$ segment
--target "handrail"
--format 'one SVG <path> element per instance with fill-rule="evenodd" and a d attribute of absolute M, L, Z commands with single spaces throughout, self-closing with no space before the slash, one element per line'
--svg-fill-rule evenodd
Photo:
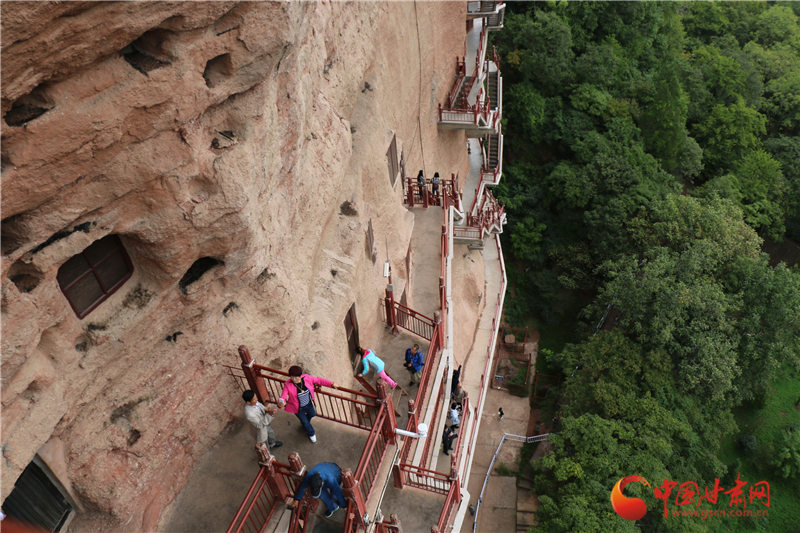
<path fill-rule="evenodd" d="M 444 495 L 448 493 L 451 485 L 451 481 L 448 475 L 437 471 L 407 463 L 400 463 L 398 466 L 404 477 L 404 484 L 431 492 Z"/>
<path fill-rule="evenodd" d="M 226 533 L 239 533 L 247 526 L 247 531 L 261 531 L 271 518 L 274 513 L 278 503 L 281 499 L 280 494 L 274 494 L 268 482 L 269 473 L 268 467 L 262 465 L 247 494 L 232 521 Z M 283 477 L 287 488 L 294 494 L 302 479 L 290 470 L 290 466 L 276 461 L 272 463 L 277 474 Z"/>
<path fill-rule="evenodd" d="M 446 497 L 443 507 L 437 526 L 440 531 L 445 531 L 445 527 L 448 523 L 454 507 L 454 505 L 460 498 L 460 494 L 457 492 L 460 488 L 458 483 L 452 483 Z"/>
<path fill-rule="evenodd" d="M 434 324 L 434 320 L 431 318 L 423 314 L 413 310 L 413 309 L 398 302 L 396 302 L 397 308 L 404 310 L 410 314 L 412 314 L 417 317 L 420 317 L 428 321 L 430 326 Z"/>
<path fill-rule="evenodd" d="M 342 387 L 337 390 L 350 395 L 350 397 L 330 392 L 319 386 L 315 386 L 316 406 L 317 416 L 353 427 L 370 431 L 375 423 L 377 395 Z M 288 373 L 253 363 L 253 369 L 257 377 L 262 378 L 267 392 L 268 397 L 264 399 L 265 403 L 277 403 L 284 385 L 289 379 L 281 379 Z"/>
<path fill-rule="evenodd" d="M 437 400 L 434 405 L 434 412 L 431 421 L 438 421 L 441 407 L 444 402 L 440 400 L 446 395 L 445 387 L 447 383 L 447 379 L 441 379 L 440 388 L 437 394 Z M 420 464 L 425 465 L 429 464 L 428 461 L 434 449 L 438 444 L 438 435 L 435 435 L 434 438 L 430 438 L 429 441 L 424 448 L 420 463 Z M 448 367 L 445 368 L 445 376 L 448 376 L 452 370 Z"/>
<path fill-rule="evenodd" d="M 453 88 L 452 88 L 448 99 L 449 107 L 452 109 L 457 95 L 462 83 L 466 73 L 465 60 L 463 58 L 460 62 L 457 56 L 456 59 L 456 77 Z"/>
<path fill-rule="evenodd" d="M 397 325 L 425 339 L 430 341 L 434 333 L 435 327 L 434 320 L 401 304 L 395 300 L 394 305 L 397 318 Z"/>
<path fill-rule="evenodd" d="M 360 490 L 364 503 L 368 502 L 373 489 L 375 485 L 375 480 L 384 458 L 387 445 L 383 429 L 384 421 L 388 415 L 387 411 L 388 407 L 388 403 L 382 403 L 379 409 L 377 418 L 363 451 L 354 475 L 356 482 L 356 490 Z"/>

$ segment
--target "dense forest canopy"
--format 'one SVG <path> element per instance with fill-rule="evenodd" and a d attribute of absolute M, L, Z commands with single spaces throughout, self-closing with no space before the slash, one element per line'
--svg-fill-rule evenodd
<path fill-rule="evenodd" d="M 733 485 L 737 466 L 718 459 L 721 445 L 739 434 L 733 410 L 739 405 L 763 406 L 778 375 L 795 374 L 800 364 L 800 272 L 783 264 L 771 265 L 761 248 L 764 239 L 800 241 L 800 2 L 559 2 L 509 2 L 504 29 L 493 36 L 504 79 L 504 175 L 495 195 L 506 203 L 509 222 L 505 234 L 513 289 L 505 309 L 507 321 L 523 323 L 534 314 L 550 324 L 562 321 L 577 293 L 584 300 L 571 343 L 548 359 L 551 368 L 564 374 L 562 386 L 551 390 L 551 408 L 560 418 L 551 453 L 537 463 L 536 490 L 542 502 L 535 531 L 634 531 L 636 525 L 615 515 L 608 501 L 609 488 L 622 477 L 636 473 L 659 485 L 664 478 L 713 486 L 716 478 Z M 783 445 L 762 461 L 774 476 L 795 479 L 795 498 L 800 499 L 800 429 L 786 428 Z M 715 531 L 730 527 L 713 520 L 668 520 L 651 510 L 638 525 L 652 531 Z M 597 325 L 611 308 L 620 314 L 611 332 Z M 742 531 L 768 527 L 768 519 L 752 519 Z M 628 493 L 639 491 L 653 510 L 660 504 L 648 493 L 632 486 Z"/>

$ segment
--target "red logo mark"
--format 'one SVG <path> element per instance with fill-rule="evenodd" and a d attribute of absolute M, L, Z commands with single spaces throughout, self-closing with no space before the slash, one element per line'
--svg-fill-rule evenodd
<path fill-rule="evenodd" d="M 627 520 L 635 521 L 641 519 L 647 511 L 646 504 L 642 499 L 636 498 L 631 498 L 624 496 L 623 491 L 626 485 L 632 482 L 642 482 L 645 486 L 650 487 L 649 483 L 645 478 L 636 475 L 632 475 L 623 478 L 617 482 L 611 492 L 611 503 L 616 513 Z"/>

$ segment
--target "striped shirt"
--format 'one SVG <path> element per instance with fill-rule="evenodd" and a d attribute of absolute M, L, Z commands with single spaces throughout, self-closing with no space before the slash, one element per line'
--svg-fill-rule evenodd
<path fill-rule="evenodd" d="M 310 391 L 305 385 L 304 381 L 301 379 L 299 384 L 296 384 L 297 391 L 297 397 L 299 402 L 299 406 L 302 408 L 310 403 Z"/>

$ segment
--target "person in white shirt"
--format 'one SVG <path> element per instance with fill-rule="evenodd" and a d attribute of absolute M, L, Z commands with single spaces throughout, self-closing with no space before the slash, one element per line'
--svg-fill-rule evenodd
<path fill-rule="evenodd" d="M 460 422 L 459 409 L 458 410 L 459 405 L 455 402 L 451 404 L 450 414 L 450 418 L 452 421 L 452 425 L 451 427 L 455 429 L 459 426 Z"/>
<path fill-rule="evenodd" d="M 251 432 L 256 439 L 256 442 L 264 442 L 270 449 L 279 447 L 283 445 L 282 441 L 277 441 L 273 430 L 270 425 L 274 417 L 275 409 L 267 409 L 263 404 L 259 402 L 255 394 L 251 389 L 243 392 L 242 396 L 245 403 L 244 412 L 245 416 L 251 425 Z"/>

